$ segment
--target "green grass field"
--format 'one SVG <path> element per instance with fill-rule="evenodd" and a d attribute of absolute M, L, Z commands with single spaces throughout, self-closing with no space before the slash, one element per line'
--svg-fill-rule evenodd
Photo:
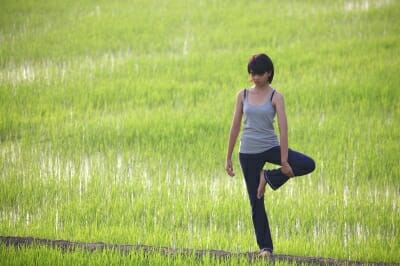
<path fill-rule="evenodd" d="M 247 252 L 257 249 L 251 221 L 250 208 L 236 153 L 234 157 L 236 176 L 230 179 L 224 172 L 226 146 L 237 91 L 250 85 L 246 65 L 250 55 L 261 52 L 269 53 L 275 64 L 274 87 L 284 94 L 289 125 L 289 143 L 292 148 L 312 155 L 318 167 L 312 174 L 292 180 L 279 191 L 267 190 L 265 197 L 276 253 L 369 261 L 400 262 L 400 103 L 400 74 L 400 2 L 392 0 L 314 1 L 213 1 L 209 0 L 125 1 L 16 1 L 2 0 L 0 12 L 0 236 L 26 236 L 77 241 L 138 244 Z M 65 255 L 45 248 L 21 250 L 0 246 L 0 264 L 53 263 L 59 260 L 83 265 L 92 258 L 91 264 L 128 264 L 129 258 L 113 253 L 85 255 L 74 252 Z M 194 262 L 189 258 L 144 257 L 140 254 L 133 254 L 138 263 L 181 265 Z"/>

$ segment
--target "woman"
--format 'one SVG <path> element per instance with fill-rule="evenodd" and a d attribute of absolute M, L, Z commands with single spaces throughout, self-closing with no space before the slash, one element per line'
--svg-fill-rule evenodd
<path fill-rule="evenodd" d="M 269 224 L 264 205 L 264 194 L 266 183 L 275 191 L 292 177 L 304 175 L 312 172 L 315 168 L 314 160 L 303 154 L 288 148 L 288 128 L 283 95 L 270 86 L 274 76 L 274 67 L 270 58 L 265 54 L 259 54 L 251 57 L 248 63 L 248 72 L 254 85 L 250 88 L 242 90 L 238 93 L 233 119 L 230 131 L 226 160 L 226 170 L 229 175 L 234 176 L 232 161 L 232 154 L 241 126 L 242 116 L 244 116 L 243 129 L 240 140 L 239 155 L 240 163 L 245 180 L 252 211 L 252 217 L 257 243 L 260 249 L 259 256 L 271 256 L 273 251 L 273 244 Z M 266 162 L 282 166 L 277 169 L 262 170 Z M 279 130 L 279 140 L 274 130 L 273 123 L 275 115 L 277 115 Z"/>

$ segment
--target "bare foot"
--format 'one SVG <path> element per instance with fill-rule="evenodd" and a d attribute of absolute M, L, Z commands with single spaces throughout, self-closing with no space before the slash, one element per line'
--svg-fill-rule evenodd
<path fill-rule="evenodd" d="M 257 198 L 260 199 L 264 196 L 266 184 L 266 181 L 264 177 L 264 170 L 261 170 L 260 173 L 259 181 L 259 185 L 257 191 Z"/>
<path fill-rule="evenodd" d="M 266 249 L 262 249 L 258 254 L 258 258 L 259 257 L 267 258 L 272 257 L 272 252 Z"/>

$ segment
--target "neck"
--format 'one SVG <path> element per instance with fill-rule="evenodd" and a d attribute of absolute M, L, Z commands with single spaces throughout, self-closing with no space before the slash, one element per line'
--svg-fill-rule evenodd
<path fill-rule="evenodd" d="M 268 90 L 270 88 L 269 83 L 267 83 L 263 85 L 255 85 L 254 88 L 258 90 Z"/>

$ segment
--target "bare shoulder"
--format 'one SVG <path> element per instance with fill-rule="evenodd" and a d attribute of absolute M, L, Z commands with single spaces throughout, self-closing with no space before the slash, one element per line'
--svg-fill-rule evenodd
<path fill-rule="evenodd" d="M 244 90 L 246 89 L 242 89 L 237 92 L 237 97 L 245 95 L 244 94 Z"/>
<path fill-rule="evenodd" d="M 272 102 L 275 104 L 279 102 L 283 102 L 284 98 L 283 94 L 277 90 L 276 89 L 272 99 Z"/>
<path fill-rule="evenodd" d="M 276 110 L 279 114 L 280 113 L 285 109 L 284 99 L 284 96 L 279 91 L 275 90 L 275 93 L 272 100 L 272 105 Z"/>
<path fill-rule="evenodd" d="M 244 94 L 246 89 L 242 89 L 238 91 L 236 96 L 238 101 L 240 100 L 240 102 L 242 102 L 244 98 Z"/>

